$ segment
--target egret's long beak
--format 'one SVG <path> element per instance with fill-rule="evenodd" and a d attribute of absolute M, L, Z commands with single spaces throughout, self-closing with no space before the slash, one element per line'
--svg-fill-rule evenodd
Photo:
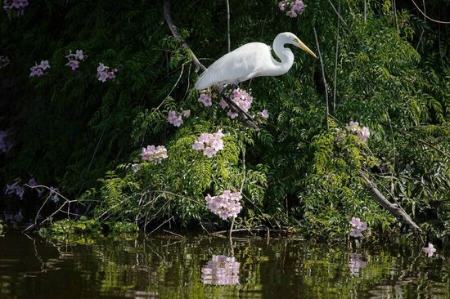
<path fill-rule="evenodd" d="M 317 59 L 317 57 L 315 53 L 310 49 L 299 39 L 298 41 L 298 45 L 297 45 L 298 47 L 306 52 L 312 56 Z"/>

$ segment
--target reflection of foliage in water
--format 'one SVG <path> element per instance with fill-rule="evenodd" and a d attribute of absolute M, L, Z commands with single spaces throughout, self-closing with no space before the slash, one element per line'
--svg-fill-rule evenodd
<path fill-rule="evenodd" d="M 49 247 L 41 240 L 8 240 L 8 236 L 0 239 L 0 266 L 3 270 L 0 274 L 1 297 L 13 297 L 17 294 L 27 297 L 33 289 L 32 285 L 38 285 L 41 290 L 48 288 L 54 292 L 81 292 L 85 298 L 110 297 L 153 298 L 219 298 L 234 297 L 257 298 L 340 298 L 401 295 L 406 298 L 442 293 L 442 298 L 447 298 L 450 294 L 445 285 L 450 268 L 444 259 L 435 257 L 428 259 L 419 249 L 401 246 L 381 249 L 374 247 L 351 252 L 345 247 L 328 247 L 295 240 L 272 240 L 268 243 L 256 239 L 237 240 L 232 250 L 227 240 L 212 238 L 164 238 L 119 240 L 114 238 L 90 239 L 86 245 L 74 244 L 62 240 Z M 226 255 L 228 260 L 216 257 L 213 262 L 225 261 L 239 263 L 239 285 L 203 285 L 202 269 L 211 261 L 211 256 Z M 27 261 L 26 266 L 4 267 L 8 260 L 20 260 L 24 256 L 36 256 L 39 263 Z M 65 286 L 55 290 L 53 286 L 59 277 L 69 277 L 77 282 L 76 287 Z M 353 275 L 359 267 L 359 275 Z"/>
<path fill-rule="evenodd" d="M 202 269 L 210 260 L 212 255 L 219 254 L 232 255 L 227 241 L 207 239 L 157 239 L 128 242 L 114 242 L 114 246 L 107 242 L 92 247 L 96 256 L 100 258 L 99 271 L 105 273 L 101 283 L 102 293 L 109 294 L 135 290 L 143 290 L 150 294 L 157 294 L 162 298 L 208 298 L 226 296 L 237 296 L 244 293 L 251 298 L 282 295 L 288 298 L 307 294 L 312 297 L 322 298 L 346 298 L 353 294 L 364 294 L 387 283 L 398 284 L 406 296 L 411 291 L 408 286 L 417 284 L 419 292 L 427 293 L 427 268 L 430 264 L 420 253 L 420 249 L 416 252 L 407 251 L 391 254 L 382 251 L 376 254 L 365 251 L 350 254 L 346 248 L 327 248 L 316 246 L 309 246 L 297 241 L 273 241 L 267 246 L 259 241 L 238 242 L 234 249 L 234 257 L 229 261 L 239 263 L 239 285 L 223 287 L 211 287 L 203 284 Z M 356 258 L 361 261 L 358 276 L 353 276 L 355 268 L 350 268 L 349 261 Z"/>

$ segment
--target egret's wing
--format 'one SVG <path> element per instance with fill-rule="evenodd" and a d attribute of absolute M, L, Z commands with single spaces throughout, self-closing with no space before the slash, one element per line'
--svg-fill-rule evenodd
<path fill-rule="evenodd" d="M 230 83 L 243 81 L 249 79 L 249 76 L 254 75 L 267 58 L 270 62 L 271 55 L 270 51 L 270 47 L 262 43 L 248 43 L 223 56 L 207 68 L 201 75 L 195 85 L 195 88 L 201 90 L 216 84 Z"/>

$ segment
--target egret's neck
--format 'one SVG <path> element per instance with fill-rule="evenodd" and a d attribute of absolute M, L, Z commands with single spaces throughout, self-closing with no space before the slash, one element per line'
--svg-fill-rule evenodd
<path fill-rule="evenodd" d="M 294 61 L 294 55 L 290 49 L 283 46 L 287 43 L 280 38 L 278 37 L 274 39 L 273 46 L 273 50 L 280 60 L 280 62 L 274 60 L 277 70 L 276 69 L 277 74 L 274 75 L 279 75 L 287 73 L 292 66 Z"/>

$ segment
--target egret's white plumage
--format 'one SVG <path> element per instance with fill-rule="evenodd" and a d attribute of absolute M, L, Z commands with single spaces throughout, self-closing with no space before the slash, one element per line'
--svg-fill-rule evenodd
<path fill-rule="evenodd" d="M 288 32 L 277 34 L 273 44 L 273 50 L 278 57 L 279 61 L 272 56 L 271 47 L 263 43 L 255 42 L 246 44 L 223 56 L 207 68 L 200 76 L 194 87 L 199 90 L 207 88 L 214 85 L 219 85 L 242 82 L 260 76 L 278 76 L 287 73 L 292 66 L 294 61 L 294 55 L 290 49 L 285 47 L 286 44 L 291 44 L 304 50 L 316 58 L 316 55 L 293 34 Z"/>

